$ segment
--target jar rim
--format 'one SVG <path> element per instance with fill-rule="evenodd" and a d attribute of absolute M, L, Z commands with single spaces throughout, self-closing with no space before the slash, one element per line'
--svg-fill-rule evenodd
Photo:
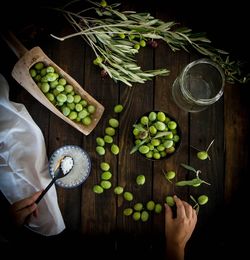
<path fill-rule="evenodd" d="M 218 101 L 223 94 L 225 82 L 225 76 L 223 71 L 220 65 L 215 62 L 211 60 L 206 58 L 202 58 L 194 61 L 185 66 L 185 67 L 182 72 L 180 78 L 180 88 L 182 93 L 186 96 L 188 100 L 194 102 L 199 105 L 204 106 L 215 103 L 217 101 Z M 219 73 L 221 77 L 221 87 L 219 91 L 213 98 L 203 99 L 197 99 L 193 97 L 188 89 L 184 88 L 184 84 L 181 84 L 184 82 L 185 78 L 185 76 L 190 69 L 199 64 L 208 64 L 215 68 Z"/>

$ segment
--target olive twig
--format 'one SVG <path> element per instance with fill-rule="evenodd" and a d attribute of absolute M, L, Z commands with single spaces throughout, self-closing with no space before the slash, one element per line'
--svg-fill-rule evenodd
<path fill-rule="evenodd" d="M 223 50 L 214 47 L 210 45 L 211 41 L 207 38 L 205 33 L 193 33 L 191 29 L 183 27 L 177 27 L 178 23 L 171 21 L 166 22 L 155 18 L 149 13 L 138 13 L 134 11 L 119 11 L 118 7 L 120 3 L 107 4 L 106 0 L 102 0 L 98 3 L 90 0 L 87 1 L 93 6 L 73 13 L 74 3 L 79 1 L 73 0 L 62 8 L 51 8 L 54 10 L 61 12 L 76 32 L 61 37 L 51 34 L 52 37 L 60 41 L 63 41 L 70 38 L 80 36 L 84 39 L 94 52 L 96 57 L 92 63 L 100 67 L 103 75 L 103 70 L 116 82 L 120 81 L 129 86 L 135 83 L 144 83 L 156 76 L 168 76 L 171 72 L 165 68 L 143 71 L 136 61 L 135 56 L 142 47 L 149 46 L 156 49 L 160 40 L 167 44 L 173 52 L 181 50 L 188 52 L 192 49 L 204 56 L 210 58 L 221 66 L 224 71 L 227 82 L 232 83 L 236 82 L 245 83 L 250 80 L 250 73 L 244 75 L 241 70 L 242 62 L 229 60 L 229 53 Z M 95 15 L 91 16 L 90 12 L 95 12 Z"/>
<path fill-rule="evenodd" d="M 211 159 L 208 153 L 208 152 L 210 148 L 214 142 L 215 139 L 213 139 L 208 146 L 206 150 L 198 150 L 199 152 L 197 154 L 198 159 L 202 160 L 206 160 L 208 158 L 210 161 Z"/>

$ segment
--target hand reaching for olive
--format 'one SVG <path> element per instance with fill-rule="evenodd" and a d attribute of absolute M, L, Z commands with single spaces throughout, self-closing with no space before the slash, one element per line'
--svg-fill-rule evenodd
<path fill-rule="evenodd" d="M 17 226 L 21 226 L 29 221 L 29 217 L 31 216 L 32 213 L 36 218 L 38 213 L 37 209 L 37 205 L 35 203 L 36 199 L 38 198 L 42 191 L 38 191 L 31 196 L 18 201 L 14 203 L 10 206 L 10 214 L 13 221 Z"/>
<path fill-rule="evenodd" d="M 187 241 L 189 240 L 193 232 L 197 222 L 197 215 L 195 209 L 190 205 L 186 202 L 181 200 L 176 196 L 174 196 L 174 200 L 176 204 L 177 214 L 176 218 L 173 218 L 173 213 L 171 208 L 165 203 L 165 225 L 166 245 L 167 259 L 176 260 L 184 260 L 184 252 Z"/>

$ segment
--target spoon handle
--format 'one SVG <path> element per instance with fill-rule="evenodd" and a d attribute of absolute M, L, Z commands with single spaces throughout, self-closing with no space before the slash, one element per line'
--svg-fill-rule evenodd
<path fill-rule="evenodd" d="M 35 202 L 37 205 L 43 197 L 51 187 L 58 178 L 58 171 L 57 173 L 58 169 L 55 173 L 55 175 L 51 181 L 48 185 L 42 192 Z"/>

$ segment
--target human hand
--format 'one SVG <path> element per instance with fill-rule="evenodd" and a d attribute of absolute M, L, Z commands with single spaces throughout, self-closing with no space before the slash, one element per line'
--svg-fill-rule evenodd
<path fill-rule="evenodd" d="M 32 213 L 36 218 L 38 213 L 37 208 L 37 204 L 35 204 L 36 199 L 37 199 L 42 192 L 43 191 L 38 191 L 31 196 L 18 201 L 14 203 L 10 206 L 10 215 L 13 221 L 17 226 L 21 226 L 29 221 L 29 219 Z"/>
<path fill-rule="evenodd" d="M 177 214 L 176 218 L 173 218 L 173 213 L 171 208 L 165 203 L 165 223 L 166 247 L 167 255 L 169 259 L 184 259 L 184 250 L 187 242 L 190 238 L 193 232 L 197 222 L 197 215 L 195 210 L 187 202 L 180 200 L 177 196 L 173 196 L 175 201 L 177 210 Z"/>

